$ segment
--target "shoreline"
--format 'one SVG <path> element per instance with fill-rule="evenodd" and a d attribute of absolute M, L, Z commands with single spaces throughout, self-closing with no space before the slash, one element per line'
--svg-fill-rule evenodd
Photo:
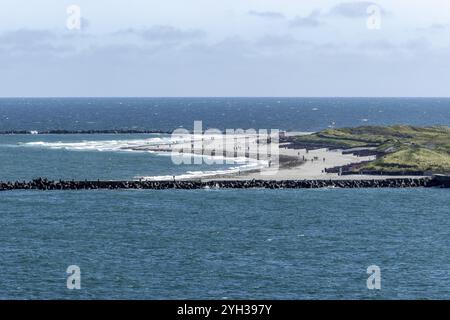
<path fill-rule="evenodd" d="M 291 137 L 310 135 L 314 133 L 300 132 L 284 132 L 283 139 L 270 142 L 261 141 L 256 135 L 248 134 L 233 134 L 229 140 L 224 140 L 222 135 L 212 134 L 190 135 L 178 135 L 172 136 L 166 141 L 148 143 L 147 140 L 136 140 L 137 144 L 132 144 L 119 148 L 125 151 L 151 152 L 163 155 L 172 155 L 176 165 L 176 159 L 200 157 L 204 163 L 219 161 L 218 164 L 231 164 L 232 166 L 217 170 L 195 171 L 195 164 L 191 170 L 179 175 L 151 176 L 137 176 L 133 179 L 147 181 L 191 181 L 200 179 L 205 182 L 216 181 L 248 181 L 252 180 L 273 181 L 297 181 L 301 180 L 320 181 L 352 181 L 429 178 L 431 174 L 427 173 L 417 174 L 412 172 L 385 173 L 367 172 L 349 174 L 341 169 L 374 161 L 378 156 L 372 147 L 356 148 L 332 148 L 323 146 L 314 148 L 309 148 L 292 141 Z M 87 133 L 96 134 L 105 130 L 83 131 Z M 261 153 L 259 147 L 263 147 L 268 154 Z M 127 131 L 129 133 L 143 133 L 138 130 Z"/>
<path fill-rule="evenodd" d="M 328 172 L 329 169 L 344 166 L 352 165 L 375 160 L 376 156 L 372 155 L 362 156 L 357 152 L 353 153 L 347 150 L 322 148 L 314 149 L 295 149 L 295 145 L 290 142 L 281 142 L 262 144 L 255 135 L 234 135 L 234 142 L 227 141 L 222 144 L 220 135 L 191 136 L 175 136 L 173 141 L 152 145 L 135 146 L 129 149 L 136 151 L 149 151 L 157 153 L 171 154 L 175 158 L 198 156 L 210 160 L 214 158 L 225 161 L 237 161 L 231 169 L 226 169 L 214 171 L 198 171 L 190 170 L 193 174 L 186 173 L 181 175 L 172 176 L 168 175 L 162 176 L 138 176 L 137 178 L 150 181 L 165 180 L 186 180 L 195 179 L 216 180 L 274 180 L 278 181 L 285 180 L 303 180 L 307 179 L 314 180 L 343 180 L 347 179 L 336 173 Z M 286 132 L 285 136 L 291 137 L 301 135 L 308 135 L 313 133 L 301 132 Z M 350 178 L 360 180 L 373 178 L 366 175 L 358 175 Z M 396 178 L 410 178 L 410 175 L 400 175 Z M 375 179 L 382 179 L 386 177 L 377 175 Z M 265 154 L 266 148 L 270 148 L 269 154 Z M 260 145 L 264 149 L 262 154 L 259 150 Z"/>

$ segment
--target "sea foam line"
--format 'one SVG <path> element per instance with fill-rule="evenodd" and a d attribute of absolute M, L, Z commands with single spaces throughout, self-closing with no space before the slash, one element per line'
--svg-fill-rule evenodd
<path fill-rule="evenodd" d="M 71 142 L 48 142 L 42 141 L 21 143 L 20 146 L 45 148 L 57 150 L 62 149 L 72 151 L 88 151 L 111 152 L 139 152 L 152 153 L 161 156 L 173 156 L 170 151 L 168 152 L 143 149 L 136 148 L 154 147 L 159 145 L 168 146 L 192 142 L 191 138 L 180 137 L 174 139 L 174 137 L 166 138 L 158 138 L 127 140 L 111 140 Z M 165 180 L 180 179 L 191 179 L 221 175 L 226 175 L 261 169 L 268 166 L 267 161 L 243 157 L 226 157 L 222 155 L 203 155 L 191 153 L 177 153 L 177 157 L 200 157 L 206 159 L 212 160 L 216 163 L 233 162 L 236 166 L 222 169 L 207 171 L 188 171 L 184 174 L 176 175 L 152 176 L 136 176 L 135 179 L 148 180 Z"/>

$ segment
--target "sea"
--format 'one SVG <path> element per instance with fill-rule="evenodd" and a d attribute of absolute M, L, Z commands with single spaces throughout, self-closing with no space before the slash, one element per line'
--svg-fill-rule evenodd
<path fill-rule="evenodd" d="M 2 191 L 0 197 L 0 299 L 450 299 L 450 199 L 448 189 L 320 189 L 274 190 L 259 189 L 46 191 Z M 0 103 L 0 131 L 97 130 L 148 130 L 171 131 L 178 128 L 193 129 L 195 121 L 202 121 L 203 129 L 274 129 L 303 132 L 351 126 L 404 124 L 417 125 L 450 125 L 450 98 L 1 98 Z M 177 164 L 166 154 L 128 150 L 131 145 L 164 143 L 170 136 L 163 133 L 131 134 L 0 135 L 0 181 L 30 180 L 39 177 L 70 180 L 130 180 L 145 176 L 161 177 L 187 175 L 198 177 L 214 172 L 233 170 L 241 164 Z M 72 287 L 74 265 L 77 272 L 79 287 Z M 379 286 L 373 286 L 375 275 Z"/>

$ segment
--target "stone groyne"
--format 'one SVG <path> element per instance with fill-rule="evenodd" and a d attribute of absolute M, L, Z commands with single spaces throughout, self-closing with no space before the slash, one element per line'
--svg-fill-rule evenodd
<path fill-rule="evenodd" d="M 0 135 L 28 135 L 32 134 L 37 135 L 57 135 L 80 134 L 171 134 L 173 131 L 153 130 L 127 129 L 116 129 L 94 130 L 72 130 L 57 129 L 53 130 L 34 131 L 24 130 L 20 130 L 0 131 Z"/>
<path fill-rule="evenodd" d="M 13 190 L 84 190 L 107 189 L 152 189 L 156 190 L 169 189 L 203 189 L 207 188 L 242 189 L 254 188 L 277 189 L 321 188 L 402 188 L 425 187 L 450 187 L 449 181 L 440 179 L 421 177 L 423 178 L 404 178 L 361 180 L 284 180 L 280 181 L 270 180 L 227 180 L 207 181 L 193 180 L 171 181 L 89 181 L 53 181 L 41 178 L 26 182 L 0 182 L 0 191 Z"/>

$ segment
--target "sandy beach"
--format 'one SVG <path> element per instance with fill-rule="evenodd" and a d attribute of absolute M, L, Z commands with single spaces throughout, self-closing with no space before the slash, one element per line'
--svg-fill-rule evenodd
<path fill-rule="evenodd" d="M 343 154 L 341 150 L 337 150 L 319 149 L 315 150 L 295 149 L 290 149 L 280 146 L 280 156 L 283 155 L 303 159 L 304 155 L 306 162 L 293 167 L 283 167 L 282 162 L 277 170 L 266 168 L 256 171 L 241 172 L 240 174 L 218 175 L 213 177 L 209 177 L 204 180 L 213 180 L 217 179 L 226 180 L 249 180 L 253 179 L 258 180 L 345 180 L 351 179 L 356 180 L 375 179 L 398 178 L 418 178 L 411 176 L 394 176 L 372 175 L 340 175 L 337 173 L 326 173 L 325 169 L 366 161 L 374 160 L 376 156 L 361 157 L 351 154 Z"/>
<path fill-rule="evenodd" d="M 289 143 L 280 143 L 275 139 L 269 143 L 264 142 L 256 135 L 250 134 L 236 134 L 224 139 L 224 135 L 212 134 L 210 135 L 184 136 L 172 137 L 172 142 L 148 146 L 134 146 L 133 150 L 149 151 L 163 153 L 171 153 L 173 161 L 183 161 L 187 158 L 212 163 L 219 163 L 225 161 L 229 164 L 235 164 L 228 170 L 200 172 L 196 172 L 196 175 L 190 174 L 174 176 L 177 180 L 201 179 L 206 181 L 213 180 L 313 180 L 377 179 L 396 178 L 395 176 L 369 175 L 340 175 L 336 173 L 326 173 L 325 169 L 374 160 L 376 156 L 358 156 L 351 153 L 343 153 L 343 150 L 316 149 L 317 150 L 296 149 L 288 148 Z M 138 177 L 144 180 L 173 180 L 173 176 L 154 176 L 152 177 Z M 309 133 L 288 133 L 285 135 L 303 135 Z"/>

